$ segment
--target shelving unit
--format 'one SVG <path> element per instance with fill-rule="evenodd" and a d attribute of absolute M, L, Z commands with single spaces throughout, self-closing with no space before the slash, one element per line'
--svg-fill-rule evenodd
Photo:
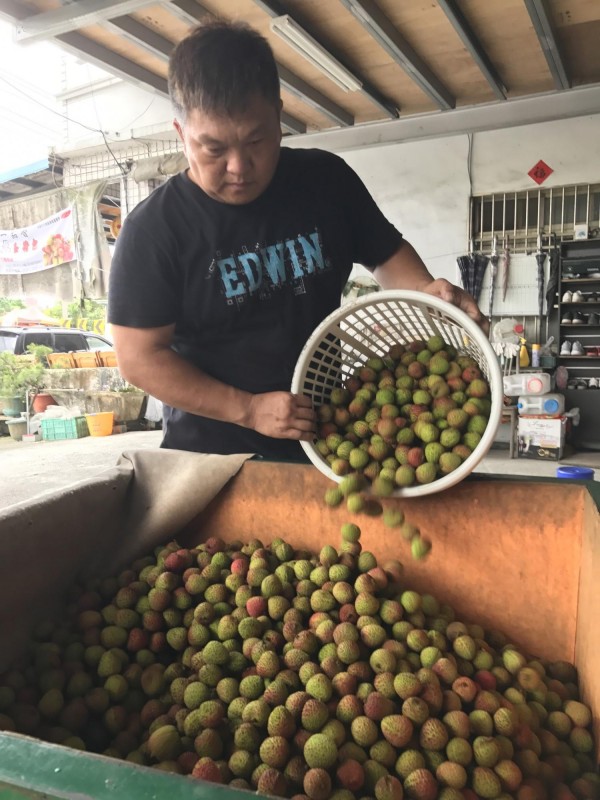
<path fill-rule="evenodd" d="M 600 316 L 600 277 L 584 277 L 589 272 L 600 272 L 600 240 L 568 241 L 562 244 L 561 251 L 557 308 L 558 312 L 557 322 L 560 347 L 565 340 L 572 342 L 579 341 L 583 347 L 599 347 L 598 355 L 558 355 L 559 363 L 568 368 L 569 380 L 580 379 L 586 382 L 591 378 L 600 378 L 600 323 L 591 325 L 586 322 L 577 324 L 560 322 L 568 312 L 578 312 L 586 316 L 593 312 Z M 600 390 L 593 388 L 569 389 L 564 391 L 568 408 L 579 407 L 581 416 L 581 424 L 573 429 L 572 438 L 575 446 L 589 449 L 600 450 Z M 581 302 L 563 302 L 562 298 L 566 291 L 579 291 L 588 296 L 597 291 L 598 299 Z M 579 273 L 579 277 L 571 276 Z"/>

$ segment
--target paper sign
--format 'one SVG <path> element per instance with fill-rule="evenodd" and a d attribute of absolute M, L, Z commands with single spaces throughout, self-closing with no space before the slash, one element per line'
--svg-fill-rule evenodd
<path fill-rule="evenodd" d="M 74 229 L 72 208 L 66 208 L 41 221 L 23 228 L 0 231 L 0 274 L 26 274 L 44 270 L 76 259 L 74 251 Z"/>
<path fill-rule="evenodd" d="M 528 174 L 539 186 L 552 174 L 554 170 L 542 160 L 539 160 L 531 169 Z"/>

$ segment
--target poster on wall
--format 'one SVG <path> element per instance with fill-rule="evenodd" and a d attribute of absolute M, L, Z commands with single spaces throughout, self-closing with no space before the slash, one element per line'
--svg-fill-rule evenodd
<path fill-rule="evenodd" d="M 9 275 L 29 274 L 51 268 L 73 260 L 76 256 L 74 250 L 74 234 L 73 209 L 69 207 L 55 213 L 49 217 L 26 227 L 9 230 L 0 230 L 0 274 Z"/>

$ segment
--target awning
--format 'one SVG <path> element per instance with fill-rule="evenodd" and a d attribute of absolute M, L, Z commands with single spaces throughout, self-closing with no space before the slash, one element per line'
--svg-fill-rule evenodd
<path fill-rule="evenodd" d="M 20 166 L 0 174 L 0 203 L 21 198 L 47 190 L 61 188 L 63 184 L 63 160 L 52 155 L 46 159 L 29 164 Z"/>

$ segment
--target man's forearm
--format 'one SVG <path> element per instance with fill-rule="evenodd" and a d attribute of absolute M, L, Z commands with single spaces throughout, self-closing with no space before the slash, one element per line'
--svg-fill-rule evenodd
<path fill-rule="evenodd" d="M 375 278 L 383 289 L 392 289 L 421 291 L 440 298 L 458 307 L 465 312 L 482 327 L 487 334 L 489 327 L 488 323 L 471 295 L 459 287 L 455 286 L 445 279 L 434 279 L 419 256 L 410 243 L 405 241 L 394 255 L 383 264 L 376 268 L 373 273 Z"/>
<path fill-rule="evenodd" d="M 373 272 L 374 277 L 383 289 L 395 289 L 420 290 L 433 281 L 433 277 L 428 271 L 423 261 L 409 242 L 405 240 L 396 253 L 385 263 L 377 267 Z"/>
<path fill-rule="evenodd" d="M 139 355 L 135 363 L 121 369 L 127 381 L 167 404 L 183 411 L 213 419 L 246 426 L 251 395 L 248 393 L 214 379 L 181 357 L 169 347 L 162 347 L 145 356 Z"/>

